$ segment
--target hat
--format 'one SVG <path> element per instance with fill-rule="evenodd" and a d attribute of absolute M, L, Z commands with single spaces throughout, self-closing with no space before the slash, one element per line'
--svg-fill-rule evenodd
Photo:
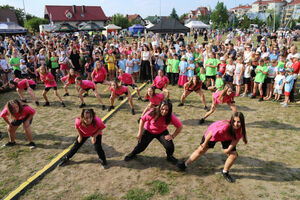
<path fill-rule="evenodd" d="M 220 61 L 225 61 L 225 59 L 226 58 L 222 57 L 221 56 Z"/>
<path fill-rule="evenodd" d="M 217 75 L 222 76 L 222 73 L 219 71 L 218 70 Z"/>
<path fill-rule="evenodd" d="M 195 58 L 191 57 L 190 56 L 189 61 L 194 61 L 194 59 Z"/>
<path fill-rule="evenodd" d="M 279 72 L 284 72 L 285 70 L 283 67 L 281 68 L 279 68 Z"/>
<path fill-rule="evenodd" d="M 287 71 L 290 72 L 294 72 L 294 68 L 288 68 Z"/>

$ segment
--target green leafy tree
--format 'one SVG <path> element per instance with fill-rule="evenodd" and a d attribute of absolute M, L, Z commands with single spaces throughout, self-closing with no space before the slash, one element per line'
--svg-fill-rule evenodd
<path fill-rule="evenodd" d="M 199 15 L 197 18 L 197 20 L 199 20 L 206 24 L 209 24 L 210 19 L 210 15 Z"/>
<path fill-rule="evenodd" d="M 263 26 L 264 22 L 257 17 L 255 19 L 251 21 L 253 25 L 254 24 L 257 24 L 259 28 Z"/>
<path fill-rule="evenodd" d="M 225 25 L 228 20 L 228 12 L 226 7 L 223 2 L 218 2 L 215 8 L 210 17 L 213 23 L 213 28 L 218 28 L 225 27 Z"/>
<path fill-rule="evenodd" d="M 152 24 L 155 24 L 159 22 L 159 16 L 155 15 L 156 16 L 149 16 L 145 18 L 145 20 L 149 20 Z"/>
<path fill-rule="evenodd" d="M 267 25 L 273 29 L 274 25 L 274 9 L 270 9 L 272 10 L 268 10 L 265 12 L 270 13 L 270 16 L 267 20 Z M 275 30 L 277 30 L 280 26 L 280 16 L 275 14 Z"/>
<path fill-rule="evenodd" d="M 26 28 L 33 32 L 38 32 L 39 30 L 39 25 L 44 24 L 49 24 L 49 21 L 47 19 L 43 19 L 38 17 L 34 17 L 26 21 L 24 25 L 25 25 L 25 29 Z"/>
<path fill-rule="evenodd" d="M 118 26 L 121 26 L 123 28 L 128 28 L 130 25 L 130 23 L 127 18 L 123 15 L 118 13 L 119 14 L 115 14 L 112 19 L 112 23 Z"/>
<path fill-rule="evenodd" d="M 293 19 L 291 19 L 290 22 L 289 22 L 287 27 L 291 29 L 294 29 L 296 26 L 296 21 Z"/>
<path fill-rule="evenodd" d="M 173 8 L 171 13 L 170 16 L 171 18 L 175 18 L 175 19 L 179 20 L 179 18 L 175 9 L 176 8 Z"/>
<path fill-rule="evenodd" d="M 248 29 L 250 27 L 251 21 L 247 15 L 245 15 L 240 25 L 242 26 L 239 26 L 243 29 Z"/>
<path fill-rule="evenodd" d="M 179 17 L 180 22 L 189 14 L 185 13 L 183 14 Z"/>

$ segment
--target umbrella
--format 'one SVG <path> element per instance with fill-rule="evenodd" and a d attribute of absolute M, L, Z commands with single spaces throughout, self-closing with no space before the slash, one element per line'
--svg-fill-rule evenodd
<path fill-rule="evenodd" d="M 77 30 L 77 29 L 68 23 L 64 22 L 64 23 L 58 25 L 51 31 L 56 32 L 76 32 Z"/>
<path fill-rule="evenodd" d="M 106 30 L 118 30 L 122 28 L 113 24 L 110 24 L 107 26 L 103 28 L 106 28 Z"/>
<path fill-rule="evenodd" d="M 84 31 L 100 31 L 105 30 L 105 28 L 100 26 L 94 22 L 88 21 L 90 22 L 88 22 L 83 26 L 80 28 L 79 29 L 79 30 Z"/>
<path fill-rule="evenodd" d="M 196 29 L 201 28 L 199 29 L 204 28 L 210 28 L 210 26 L 206 24 L 201 21 L 190 21 L 189 23 L 184 26 L 186 26 L 190 28 L 195 28 Z"/>

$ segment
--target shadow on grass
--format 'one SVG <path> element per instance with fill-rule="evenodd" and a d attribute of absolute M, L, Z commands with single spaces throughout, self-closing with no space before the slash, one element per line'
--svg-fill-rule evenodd
<path fill-rule="evenodd" d="M 205 123 L 200 125 L 199 122 L 199 121 L 201 117 L 200 115 L 198 119 L 189 119 L 181 121 L 183 125 L 192 126 L 199 126 L 199 128 L 200 128 L 206 125 L 210 125 L 212 123 L 216 121 L 209 120 L 205 120 Z"/>
<path fill-rule="evenodd" d="M 290 124 L 283 123 L 275 121 L 254 121 L 256 122 L 246 123 L 247 127 L 260 128 L 265 128 L 267 127 L 271 129 L 278 130 L 276 129 L 289 130 L 293 130 L 300 131 L 300 128 L 294 126 Z"/>

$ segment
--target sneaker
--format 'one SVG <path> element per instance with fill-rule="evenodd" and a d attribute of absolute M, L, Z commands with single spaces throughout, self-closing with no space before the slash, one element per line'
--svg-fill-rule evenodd
<path fill-rule="evenodd" d="M 185 171 L 186 167 L 187 168 L 185 164 L 185 162 L 179 162 L 181 163 L 177 163 L 177 167 L 182 171 Z"/>
<path fill-rule="evenodd" d="M 124 161 L 128 162 L 129 161 L 134 159 L 138 156 L 135 155 L 129 154 L 126 156 L 125 155 Z"/>
<path fill-rule="evenodd" d="M 132 109 L 131 110 L 132 115 L 135 115 L 135 111 L 136 110 Z"/>
<path fill-rule="evenodd" d="M 83 96 L 83 97 L 87 97 L 88 95 L 86 92 Z"/>
<path fill-rule="evenodd" d="M 30 149 L 32 149 L 36 148 L 36 144 L 33 142 L 28 143 L 26 146 L 29 146 Z"/>
<path fill-rule="evenodd" d="M 69 160 L 65 155 L 60 161 L 58 164 L 59 167 L 64 166 Z"/>
<path fill-rule="evenodd" d="M 9 142 L 7 143 L 2 146 L 3 147 L 11 147 L 16 145 L 16 142 Z"/>
<path fill-rule="evenodd" d="M 39 102 L 37 101 L 34 103 L 38 106 L 39 106 Z"/>
<path fill-rule="evenodd" d="M 123 97 L 121 96 L 117 99 L 120 101 L 124 100 L 123 99 Z"/>
<path fill-rule="evenodd" d="M 166 158 L 168 162 L 172 163 L 172 164 L 176 165 L 178 161 L 178 159 L 177 159 L 173 156 L 167 156 L 167 158 Z"/>
<path fill-rule="evenodd" d="M 25 99 L 20 101 L 24 102 L 22 103 L 27 103 L 27 100 Z"/>
<path fill-rule="evenodd" d="M 205 105 L 204 110 L 209 111 L 209 108 L 206 106 Z"/>
<path fill-rule="evenodd" d="M 142 98 L 140 97 L 137 98 L 139 99 L 137 100 L 142 101 Z"/>
<path fill-rule="evenodd" d="M 114 106 L 109 106 L 108 111 L 110 111 L 114 109 Z"/>
<path fill-rule="evenodd" d="M 69 96 L 69 93 L 66 93 L 62 96 L 66 97 L 64 96 Z"/>
<path fill-rule="evenodd" d="M 286 103 L 282 105 L 283 108 L 288 107 L 288 103 L 287 105 Z"/>
<path fill-rule="evenodd" d="M 44 107 L 49 106 L 50 106 L 50 103 L 49 102 L 45 102 L 43 105 Z"/>
<path fill-rule="evenodd" d="M 62 107 L 66 107 L 67 106 L 63 103 L 65 102 L 63 102 L 61 103 Z"/>
<path fill-rule="evenodd" d="M 286 103 L 284 102 L 279 103 L 282 105 L 283 105 Z"/>
<path fill-rule="evenodd" d="M 102 105 L 102 110 L 105 110 L 106 109 L 105 105 Z"/>
<path fill-rule="evenodd" d="M 203 119 L 202 117 L 199 121 L 199 123 L 200 125 L 204 123 L 205 121 L 204 117 Z"/>
<path fill-rule="evenodd" d="M 179 102 L 178 107 L 180 107 L 184 106 L 184 103 L 180 103 Z"/>
<path fill-rule="evenodd" d="M 252 97 L 254 95 L 251 93 L 247 96 Z"/>
<path fill-rule="evenodd" d="M 100 162 L 102 166 L 103 169 L 108 169 L 107 162 L 106 160 L 102 161 L 101 159 Z"/>
<path fill-rule="evenodd" d="M 247 96 L 244 94 L 241 95 L 242 99 L 243 98 Z"/>
<path fill-rule="evenodd" d="M 86 104 L 84 103 L 80 103 L 82 104 L 78 107 L 81 108 L 82 108 L 86 106 Z"/>
<path fill-rule="evenodd" d="M 255 99 L 257 97 L 253 95 L 250 96 L 251 99 Z"/>
<path fill-rule="evenodd" d="M 258 102 L 259 101 L 260 102 L 265 100 L 263 98 L 259 98 Z"/>
<path fill-rule="evenodd" d="M 227 181 L 231 183 L 235 182 L 234 181 L 233 179 L 229 174 L 229 172 L 224 173 L 223 171 L 221 172 L 223 176 L 226 180 Z"/>

